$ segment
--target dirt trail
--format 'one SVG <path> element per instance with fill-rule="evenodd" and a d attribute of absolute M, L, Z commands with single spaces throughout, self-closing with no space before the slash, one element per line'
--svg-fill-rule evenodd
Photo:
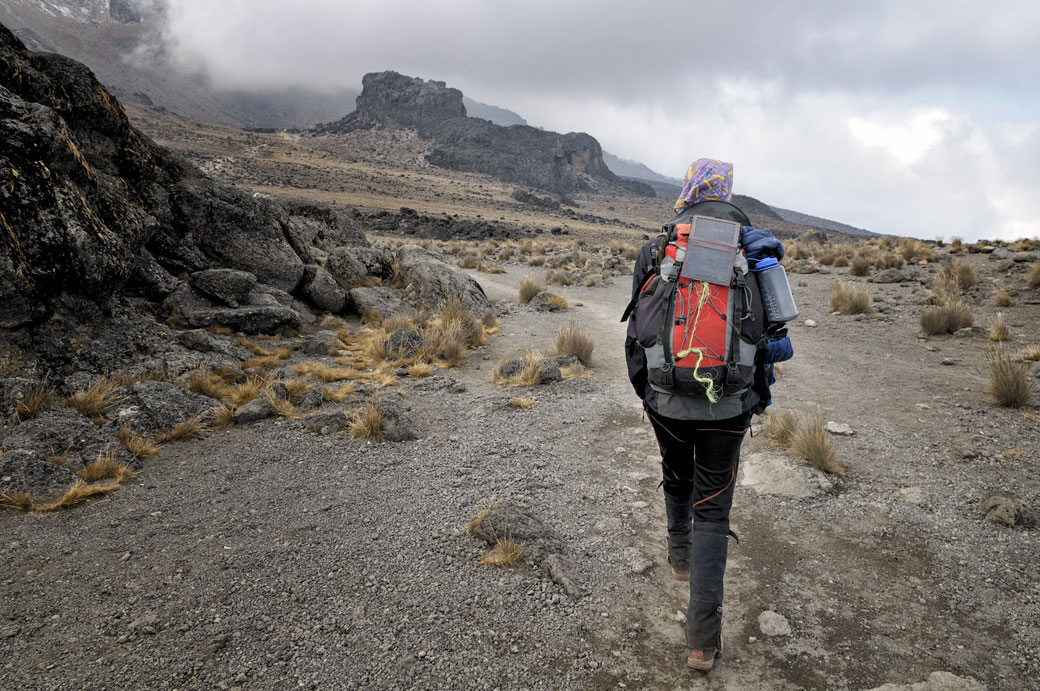
<path fill-rule="evenodd" d="M 1027 497 L 1037 492 L 1028 457 L 1040 447 L 1040 432 L 1012 412 L 995 410 L 978 394 L 972 367 L 981 344 L 973 338 L 921 343 L 912 335 L 916 314 L 902 302 L 883 322 L 826 315 L 830 276 L 806 276 L 795 289 L 803 317 L 791 328 L 797 354 L 774 391 L 778 407 L 820 406 L 826 418 L 852 424 L 857 435 L 833 439 L 849 473 L 841 484 L 800 499 L 739 486 L 732 521 L 742 543 L 731 550 L 725 617 L 725 657 L 707 679 L 684 671 L 681 613 L 685 609 L 685 586 L 668 578 L 656 445 L 625 376 L 621 312 L 629 290 L 624 278 L 604 287 L 558 289 L 572 304 L 566 312 L 545 315 L 514 302 L 525 267 L 511 266 L 505 275 L 473 274 L 503 307 L 502 333 L 450 375 L 467 389 L 449 393 L 431 379 L 403 396 L 420 428 L 420 441 L 390 445 L 314 435 L 284 421 L 262 422 L 170 448 L 129 486 L 104 499 L 52 517 L 0 514 L 3 554 L 0 566 L 0 687 L 53 688 L 582 688 L 869 689 L 888 682 L 920 682 L 937 670 L 979 679 L 992 688 L 1037 688 L 1037 535 L 983 524 L 974 513 L 980 492 L 1014 477 Z M 461 529 L 482 502 L 492 497 L 513 499 L 544 521 L 569 559 L 582 596 L 570 597 L 534 562 L 503 571 L 475 564 L 485 547 Z M 530 391 L 538 402 L 528 411 L 511 410 L 507 401 L 518 392 L 493 387 L 490 372 L 500 358 L 551 346 L 558 327 L 572 320 L 594 337 L 596 365 L 588 377 Z M 786 467 L 756 439 L 745 443 L 742 474 Z M 964 460 L 959 449 L 1000 450 L 1011 443 L 1025 454 L 999 461 Z M 768 609 L 785 617 L 791 633 L 768 637 L 757 620 Z M 1000 437 L 999 429 L 1018 429 L 1015 440 Z"/>

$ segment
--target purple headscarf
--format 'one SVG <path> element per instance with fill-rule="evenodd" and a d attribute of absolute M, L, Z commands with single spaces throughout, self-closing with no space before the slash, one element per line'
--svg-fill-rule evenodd
<path fill-rule="evenodd" d="M 678 213 L 692 205 L 709 199 L 729 202 L 732 196 L 733 164 L 713 159 L 701 158 L 693 162 L 689 167 L 684 178 L 682 191 L 673 208 Z"/>

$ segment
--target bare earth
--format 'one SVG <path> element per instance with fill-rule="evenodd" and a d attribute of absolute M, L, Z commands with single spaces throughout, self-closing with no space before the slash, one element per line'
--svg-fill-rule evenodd
<path fill-rule="evenodd" d="M 42 517 L 0 512 L 0 688 L 576 688 L 863 689 L 921 682 L 940 670 L 994 689 L 1040 688 L 1040 532 L 985 523 L 977 503 L 987 490 L 1007 490 L 1040 506 L 1040 430 L 1036 405 L 1015 411 L 994 406 L 984 392 L 985 333 L 919 339 L 915 283 L 879 285 L 859 280 L 889 312 L 861 318 L 827 313 L 834 274 L 792 275 L 801 317 L 790 327 L 796 353 L 774 390 L 775 408 L 822 412 L 823 419 L 851 425 L 854 436 L 831 436 L 847 475 L 827 478 L 765 443 L 762 434 L 745 442 L 733 520 L 741 545 L 731 545 L 724 628 L 725 654 L 709 677 L 685 671 L 682 633 L 686 586 L 668 578 L 656 445 L 625 376 L 621 314 L 630 287 L 623 278 L 597 288 L 557 288 L 572 308 L 548 315 L 514 303 L 520 278 L 535 269 L 515 263 L 500 275 L 473 274 L 498 304 L 503 332 L 456 369 L 405 384 L 402 399 L 419 427 L 420 440 L 395 444 L 363 443 L 342 435 L 317 436 L 291 420 L 265 421 L 170 446 L 123 490 L 68 511 Z M 568 594 L 535 557 L 504 570 L 476 563 L 488 547 L 462 528 L 492 499 L 513 501 L 544 523 L 579 592 Z M 491 384 L 492 367 L 503 357 L 550 346 L 558 328 L 573 320 L 597 341 L 592 374 L 524 392 Z M 988 325 L 994 281 L 1022 289 L 1006 313 L 1015 348 L 1040 341 L 1040 294 L 1025 288 L 1023 267 L 997 274 L 983 255 L 970 256 L 984 280 L 971 298 L 978 325 Z M 759 617 L 768 610 L 784 617 L 790 633 L 763 630 Z M 469 182 L 459 203 L 476 214 L 480 189 Z M 365 198 L 391 209 L 405 194 L 379 191 Z M 537 399 L 532 409 L 516 410 L 507 401 L 522 392 Z M 622 218 L 654 227 L 650 208 Z M 480 183 L 497 199 L 504 193 L 486 179 Z M 443 171 L 430 184 L 447 186 Z M 445 375 L 464 385 L 448 389 Z M 669 204 L 657 199 L 657 217 Z"/>

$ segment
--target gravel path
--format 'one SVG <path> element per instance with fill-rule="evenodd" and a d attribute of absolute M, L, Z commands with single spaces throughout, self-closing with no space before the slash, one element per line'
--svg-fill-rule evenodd
<path fill-rule="evenodd" d="M 317 436 L 286 420 L 270 420 L 169 447 L 139 478 L 112 495 L 56 515 L 0 514 L 0 688 L 545 688 L 872 688 L 887 682 L 919 682 L 938 670 L 978 679 L 992 688 L 1038 688 L 1038 532 L 1000 528 L 978 520 L 974 505 L 983 489 L 1010 483 L 1035 502 L 1038 484 L 1031 471 L 1040 442 L 1037 425 L 984 403 L 970 372 L 979 338 L 943 341 L 935 353 L 912 337 L 917 308 L 902 302 L 884 322 L 825 315 L 831 277 L 813 275 L 795 290 L 804 315 L 820 327 L 793 326 L 797 355 L 774 394 L 785 408 L 819 404 L 827 418 L 853 425 L 856 436 L 834 438 L 849 475 L 825 492 L 810 473 L 754 440 L 748 442 L 733 521 L 742 543 L 731 550 L 725 630 L 726 656 L 707 679 L 684 671 L 681 611 L 685 609 L 683 585 L 668 579 L 655 444 L 623 374 L 621 311 L 629 286 L 561 289 L 573 308 L 548 315 L 512 304 L 504 309 L 501 334 L 450 375 L 466 389 L 451 393 L 435 379 L 406 384 L 402 401 L 418 424 L 420 440 L 396 444 L 362 443 L 340 435 Z M 524 411 L 507 405 L 516 392 L 488 382 L 498 358 L 550 344 L 557 328 L 572 319 L 598 339 L 593 375 L 533 390 L 536 405 Z M 521 566 L 501 569 L 476 563 L 488 546 L 462 529 L 492 499 L 510 500 L 545 524 L 544 544 L 560 555 L 580 594 L 570 594 L 547 573 L 539 544 Z M 476 275 L 493 299 L 512 300 L 523 269 L 514 267 L 506 275 Z M 959 451 L 1010 446 L 1024 453 L 1004 460 L 965 459 Z M 780 490 L 779 473 L 794 473 L 807 497 Z M 936 364 L 942 356 L 964 362 L 953 370 Z"/>

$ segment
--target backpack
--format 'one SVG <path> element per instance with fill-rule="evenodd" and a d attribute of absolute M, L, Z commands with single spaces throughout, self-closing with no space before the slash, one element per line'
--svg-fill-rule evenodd
<path fill-rule="evenodd" d="M 743 226 L 751 225 L 744 213 L 730 203 L 711 200 L 690 207 L 666 223 L 651 248 L 652 271 L 625 312 L 635 319 L 636 340 L 646 355 L 648 383 L 658 391 L 702 399 L 713 405 L 726 397 L 742 397 L 755 380 L 756 360 L 766 341 L 766 320 L 756 275 L 750 271 L 739 240 Z M 733 234 L 728 247 L 716 240 L 727 233 Z M 712 232 L 701 235 L 702 227 Z"/>

